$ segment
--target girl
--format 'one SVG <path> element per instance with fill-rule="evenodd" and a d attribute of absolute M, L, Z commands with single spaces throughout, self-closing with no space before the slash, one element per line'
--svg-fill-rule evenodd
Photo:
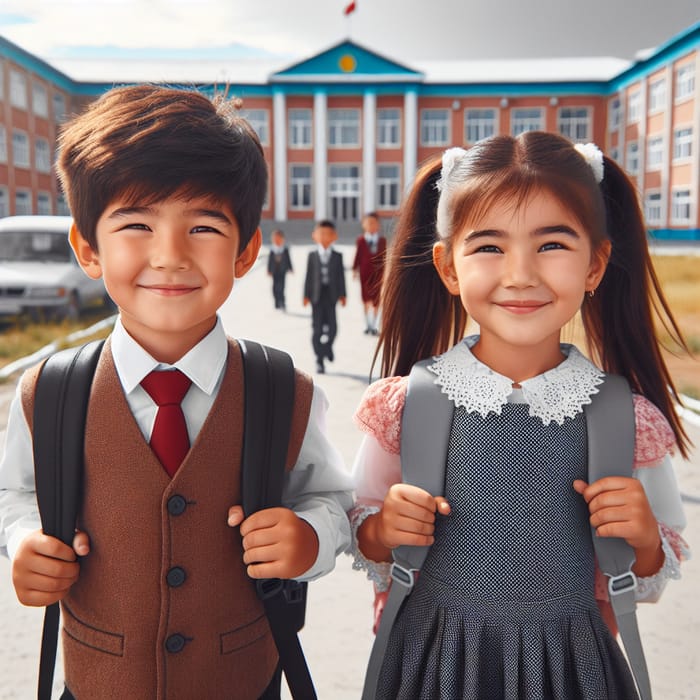
<path fill-rule="evenodd" d="M 688 351 L 654 276 L 635 190 L 621 169 L 591 144 L 576 146 L 553 133 L 527 132 L 516 138 L 501 135 L 478 143 L 467 151 L 455 147 L 420 170 L 397 226 L 383 302 L 385 321 L 380 337 L 383 377 L 368 388 L 355 418 L 366 435 L 355 464 L 357 503 L 351 514 L 356 535 L 355 568 L 365 568 L 379 590 L 386 589 L 391 550 L 400 545 L 432 545 L 415 588 L 395 622 L 379 679 L 378 698 L 636 699 L 635 685 L 613 633 L 605 583 L 595 568 L 589 521 L 600 537 L 622 537 L 636 550 L 637 600 L 657 600 L 668 578 L 676 578 L 687 549 L 680 535 L 685 523 L 669 455 L 675 445 L 685 457 L 689 442 L 672 404 L 679 399 L 660 352 L 652 319 L 656 310 L 677 344 Z M 407 376 L 415 361 L 434 355 L 435 382 L 455 407 L 446 466 L 444 496 L 436 496 L 401 482 L 399 443 Z M 589 485 L 586 480 L 586 429 L 583 408 L 597 391 L 606 371 L 624 375 L 635 393 L 635 478 L 607 477 Z M 561 330 L 580 310 L 590 354 L 602 371 L 571 345 L 560 343 Z M 468 317 L 478 325 L 480 333 L 463 339 Z"/>

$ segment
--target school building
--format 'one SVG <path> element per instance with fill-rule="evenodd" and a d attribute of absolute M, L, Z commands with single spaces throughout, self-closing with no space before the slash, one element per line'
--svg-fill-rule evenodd
<path fill-rule="evenodd" d="M 107 63 L 79 61 L 45 62 L 0 36 L 0 215 L 69 213 L 52 171 L 60 122 L 114 85 L 146 82 L 195 87 L 209 94 L 223 90 L 242 99 L 242 110 L 259 134 L 269 165 L 269 188 L 263 219 L 266 229 L 276 224 L 310 230 L 311 221 L 327 217 L 356 232 L 363 213 L 375 209 L 384 219 L 396 216 L 402 194 L 422 161 L 452 145 L 466 146 L 488 135 L 536 130 L 556 131 L 578 142 L 594 141 L 625 168 L 636 183 L 651 234 L 664 238 L 700 240 L 700 22 L 635 61 L 600 58 L 519 60 L 425 61 L 408 65 L 347 40 L 295 64 L 282 66 L 260 60 L 126 61 Z"/>

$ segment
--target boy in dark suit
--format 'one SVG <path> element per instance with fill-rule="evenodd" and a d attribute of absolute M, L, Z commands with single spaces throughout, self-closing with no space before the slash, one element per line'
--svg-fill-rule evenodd
<path fill-rule="evenodd" d="M 307 264 L 303 305 L 312 305 L 312 343 L 316 358 L 318 373 L 325 373 L 324 360 L 334 361 L 332 346 L 337 333 L 336 305 L 339 301 L 343 307 L 346 303 L 346 288 L 342 254 L 331 247 L 337 238 L 337 234 L 333 221 L 321 220 L 312 233 L 312 238 L 317 244 L 316 249 L 309 253 Z"/>
<path fill-rule="evenodd" d="M 268 273 L 272 278 L 273 284 L 272 290 L 276 309 L 286 310 L 285 291 L 285 286 L 286 274 L 293 271 L 293 269 L 288 246 L 286 245 L 285 236 L 281 230 L 277 229 L 272 231 L 271 236 L 271 244 L 267 267 Z"/>

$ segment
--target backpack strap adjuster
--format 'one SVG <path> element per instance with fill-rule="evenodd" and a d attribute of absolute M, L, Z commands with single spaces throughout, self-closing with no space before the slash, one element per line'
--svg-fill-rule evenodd
<path fill-rule="evenodd" d="M 390 572 L 392 581 L 406 589 L 406 594 L 413 590 L 415 583 L 415 570 L 406 568 L 394 560 L 391 567 Z"/>
<path fill-rule="evenodd" d="M 608 587 L 609 596 L 615 596 L 635 590 L 639 584 L 636 575 L 631 570 L 615 576 L 609 576 Z"/>

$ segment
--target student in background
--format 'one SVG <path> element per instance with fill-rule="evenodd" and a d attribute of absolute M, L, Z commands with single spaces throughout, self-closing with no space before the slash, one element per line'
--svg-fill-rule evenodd
<path fill-rule="evenodd" d="M 385 237 L 381 235 L 381 226 L 378 216 L 374 211 L 366 214 L 362 222 L 363 234 L 357 238 L 355 256 L 353 264 L 353 274 L 356 279 L 359 275 L 365 318 L 365 334 L 378 335 L 378 330 L 381 292 L 387 243 Z"/>
<path fill-rule="evenodd" d="M 273 296 L 276 309 L 286 310 L 285 289 L 286 276 L 288 272 L 293 272 L 293 268 L 289 251 L 284 234 L 280 229 L 274 229 L 271 234 L 271 243 L 267 267 L 268 275 L 272 277 L 273 282 L 272 287 Z"/>
<path fill-rule="evenodd" d="M 316 368 L 318 373 L 325 373 L 324 360 L 334 361 L 333 344 L 337 333 L 336 305 L 339 301 L 343 307 L 346 303 L 346 288 L 342 254 L 331 247 L 338 238 L 334 223 L 329 220 L 322 220 L 316 225 L 311 237 L 317 244 L 315 249 L 309 253 L 305 279 L 303 305 L 312 307 L 312 344 L 316 359 Z"/>

